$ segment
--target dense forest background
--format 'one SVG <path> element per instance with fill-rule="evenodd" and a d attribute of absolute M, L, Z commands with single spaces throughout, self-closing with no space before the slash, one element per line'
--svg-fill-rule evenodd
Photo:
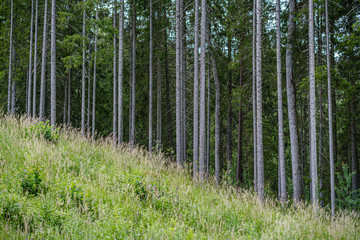
<path fill-rule="evenodd" d="M 280 45 L 277 49 L 277 36 L 276 1 L 261 0 L 261 21 L 254 21 L 254 1 L 216 0 L 201 1 L 141 0 L 125 1 L 123 7 L 123 32 L 119 26 L 121 11 L 121 1 L 107 0 L 53 0 L 37 1 L 5 0 L 0 3 L 0 109 L 5 112 L 39 117 L 41 105 L 45 106 L 42 119 L 48 119 L 55 113 L 50 123 L 65 124 L 81 129 L 90 136 L 98 137 L 113 135 L 117 143 L 119 132 L 119 78 L 122 82 L 122 114 L 121 121 L 123 142 L 131 142 L 155 151 L 162 151 L 196 174 L 198 149 L 194 145 L 194 96 L 194 80 L 199 73 L 200 105 L 200 144 L 206 148 L 202 155 L 205 161 L 200 163 L 200 171 L 211 177 L 215 175 L 224 183 L 251 189 L 259 173 L 254 156 L 254 112 L 254 78 L 254 67 L 256 43 L 254 31 L 256 23 L 260 31 L 261 47 L 262 103 L 263 173 L 264 183 L 260 186 L 267 196 L 280 197 L 281 180 L 279 159 L 278 108 L 277 69 L 280 58 L 283 105 L 283 122 L 286 198 L 298 200 L 294 195 L 292 151 L 291 128 L 296 127 L 301 186 L 297 193 L 304 202 L 313 200 L 311 182 L 316 186 L 320 204 L 327 207 L 331 201 L 331 189 L 336 192 L 336 208 L 359 209 L 359 188 L 360 180 L 358 154 L 359 150 L 360 36 L 360 3 L 354 0 L 334 0 L 328 2 L 328 36 L 326 32 L 325 0 L 314 0 L 314 38 L 316 113 L 316 157 L 318 184 L 310 173 L 312 163 L 310 140 L 310 91 L 311 85 L 309 54 L 309 0 L 281 1 L 279 7 Z M 335 187 L 331 188 L 331 160 L 329 155 L 328 68 L 331 75 L 331 91 Z M 296 125 L 290 124 L 289 100 L 294 99 Z M 120 60 L 119 45 L 121 38 L 123 42 L 121 77 L 118 70 Z M 195 49 L 195 44 L 201 51 L 201 56 Z M 329 49 L 325 42 L 329 35 Z M 326 67 L 328 54 L 330 68 Z M 54 35 L 57 44 L 51 43 Z M 291 67 L 288 59 L 293 59 Z"/>

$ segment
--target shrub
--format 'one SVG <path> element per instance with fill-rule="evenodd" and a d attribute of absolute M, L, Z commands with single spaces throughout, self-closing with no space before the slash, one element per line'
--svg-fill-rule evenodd
<path fill-rule="evenodd" d="M 20 185 L 24 194 L 26 194 L 29 196 L 36 196 L 40 193 L 42 192 L 46 192 L 46 188 L 44 183 L 43 182 L 43 168 L 38 166 L 25 170 L 23 170 L 20 174 Z"/>
<path fill-rule="evenodd" d="M 44 137 L 47 141 L 55 143 L 58 142 L 59 138 L 59 128 L 54 128 L 51 126 L 49 121 L 45 121 L 47 122 L 40 122 L 25 129 L 27 135 L 34 134 L 35 134 L 39 137 Z"/>

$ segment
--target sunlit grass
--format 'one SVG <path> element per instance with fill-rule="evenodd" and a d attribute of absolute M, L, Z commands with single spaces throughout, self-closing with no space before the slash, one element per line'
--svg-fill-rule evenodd
<path fill-rule="evenodd" d="M 0 235 L 2 239 L 192 239 L 355 239 L 359 237 L 360 229 L 359 216 L 354 213 L 339 212 L 333 223 L 328 212 L 321 209 L 316 213 L 309 207 L 301 205 L 295 209 L 291 204 L 281 207 L 277 201 L 270 199 L 261 204 L 251 191 L 216 186 L 211 180 L 203 185 L 193 182 L 189 174 L 176 168 L 171 162 L 160 155 L 151 155 L 141 148 L 133 149 L 127 146 L 114 147 L 110 139 L 105 139 L 94 142 L 82 137 L 77 130 L 61 129 L 60 138 L 55 144 L 25 130 L 38 122 L 35 120 L 23 118 L 18 119 L 2 117 L 0 121 Z M 41 179 L 42 188 L 32 187 L 37 180 Z M 38 194 L 29 194 L 29 188 L 38 190 Z M 21 185 L 22 180 L 30 184 Z M 39 172 L 39 176 L 33 177 Z"/>

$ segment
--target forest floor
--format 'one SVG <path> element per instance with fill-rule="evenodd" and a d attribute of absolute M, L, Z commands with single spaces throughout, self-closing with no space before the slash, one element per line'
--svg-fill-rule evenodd
<path fill-rule="evenodd" d="M 283 207 L 275 200 L 268 199 L 262 204 L 251 191 L 215 185 L 212 181 L 202 184 L 193 182 L 189 173 L 176 169 L 175 165 L 161 155 L 152 155 L 139 148 L 133 149 L 126 146 L 114 147 L 109 138 L 92 142 L 84 137 L 76 130 L 61 128 L 59 134 L 53 133 L 44 125 L 40 125 L 34 120 L 23 118 L 19 119 L 0 117 L 0 239 L 358 239 L 360 235 L 360 222 L 358 214 L 339 212 L 333 223 L 328 210 L 320 209 L 315 215 L 311 206 L 298 206 L 296 210 L 290 202 Z"/>

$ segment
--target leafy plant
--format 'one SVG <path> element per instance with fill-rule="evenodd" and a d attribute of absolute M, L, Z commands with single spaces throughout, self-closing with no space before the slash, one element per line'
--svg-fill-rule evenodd
<path fill-rule="evenodd" d="M 43 182 L 43 168 L 38 166 L 25 170 L 23 170 L 20 174 L 20 185 L 22 189 L 23 193 L 27 194 L 30 196 L 36 196 L 40 193 L 42 192 L 46 192 L 46 187 L 44 183 Z"/>
<path fill-rule="evenodd" d="M 58 142 L 59 138 L 59 128 L 54 128 L 51 126 L 49 121 L 45 121 L 47 122 L 40 122 L 25 129 L 27 135 L 34 134 L 35 134 L 39 137 L 44 137 L 47 141 L 55 143 Z"/>

